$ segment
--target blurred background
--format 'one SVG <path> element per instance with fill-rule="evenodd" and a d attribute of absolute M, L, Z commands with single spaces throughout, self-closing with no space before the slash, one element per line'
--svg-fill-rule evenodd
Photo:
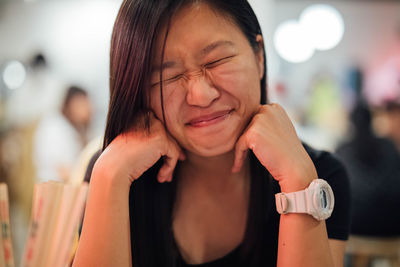
<path fill-rule="evenodd" d="M 262 25 L 267 54 L 269 82 L 269 99 L 284 106 L 290 115 L 301 139 L 317 148 L 332 152 L 342 159 L 348 169 L 352 194 L 352 237 L 349 243 L 346 260 L 346 266 L 399 266 L 400 234 L 400 94 L 400 2 L 385 0 L 333 0 L 329 1 L 299 0 L 250 0 Z M 76 175 L 87 165 L 87 156 L 100 147 L 105 121 L 109 94 L 108 89 L 109 46 L 112 28 L 121 0 L 58 0 L 0 0 L 0 181 L 9 185 L 11 208 L 11 223 L 15 257 L 18 264 L 25 243 L 30 214 L 34 183 L 51 179 L 77 183 L 81 178 Z"/>

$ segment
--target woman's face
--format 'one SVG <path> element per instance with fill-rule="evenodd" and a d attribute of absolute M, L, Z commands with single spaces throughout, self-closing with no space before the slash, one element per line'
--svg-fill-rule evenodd
<path fill-rule="evenodd" d="M 195 4 L 183 8 L 172 17 L 164 54 L 163 71 L 163 95 L 165 118 L 168 131 L 184 149 L 188 152 L 207 157 L 219 155 L 231 151 L 234 147 L 237 140 L 258 108 L 260 101 L 260 81 L 263 75 L 263 51 L 255 53 L 242 31 L 231 21 L 222 14 L 218 14 L 210 9 L 207 4 Z M 161 52 L 165 34 L 160 34 L 157 43 L 157 52 L 154 56 L 151 86 L 151 107 L 159 119 L 163 120 L 160 91 L 160 71 Z M 262 42 L 259 35 L 260 48 Z"/>

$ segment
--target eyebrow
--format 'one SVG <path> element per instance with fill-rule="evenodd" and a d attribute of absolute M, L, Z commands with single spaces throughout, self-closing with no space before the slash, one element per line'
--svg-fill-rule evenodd
<path fill-rule="evenodd" d="M 219 47 L 224 46 L 229 46 L 234 47 L 234 46 L 233 42 L 225 40 L 219 40 L 221 41 L 216 41 L 208 45 L 204 48 L 201 51 L 201 56 L 204 56 L 208 54 L 212 51 Z"/>
<path fill-rule="evenodd" d="M 227 46 L 234 47 L 234 43 L 230 41 L 224 40 L 218 40 L 220 41 L 216 41 L 208 45 L 200 51 L 200 57 L 203 57 L 210 53 L 217 48 L 223 46 Z M 172 61 L 164 61 L 161 67 L 161 71 L 163 71 L 166 69 L 176 66 L 176 62 Z M 158 71 L 160 70 L 160 66 L 158 65 L 156 65 L 152 67 L 152 72 Z"/>
<path fill-rule="evenodd" d="M 164 61 L 161 67 L 161 70 L 164 71 L 165 69 L 174 67 L 176 64 L 176 62 L 172 61 Z M 155 72 L 160 70 L 160 66 L 158 65 L 154 65 L 152 68 L 152 72 Z"/>

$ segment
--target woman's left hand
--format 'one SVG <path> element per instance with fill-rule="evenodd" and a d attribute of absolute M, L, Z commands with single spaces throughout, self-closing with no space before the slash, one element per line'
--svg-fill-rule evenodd
<path fill-rule="evenodd" d="M 291 192 L 305 189 L 313 179 L 317 179 L 317 173 L 314 165 L 311 159 L 301 143 L 297 135 L 293 125 L 284 109 L 279 104 L 269 104 L 267 105 L 262 105 L 254 116 L 242 135 L 236 144 L 235 151 L 235 159 L 232 171 L 237 172 L 241 169 L 247 154 L 248 149 L 251 149 L 261 163 L 279 183 L 281 188 L 282 192 Z"/>

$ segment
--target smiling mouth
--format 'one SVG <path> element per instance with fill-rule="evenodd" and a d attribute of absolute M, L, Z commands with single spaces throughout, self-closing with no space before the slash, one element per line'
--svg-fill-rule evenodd
<path fill-rule="evenodd" d="M 187 123 L 188 126 L 197 127 L 203 127 L 211 125 L 219 122 L 222 121 L 230 115 L 233 110 L 234 109 L 230 110 L 227 110 L 221 111 L 206 115 L 195 118 L 191 120 Z"/>

